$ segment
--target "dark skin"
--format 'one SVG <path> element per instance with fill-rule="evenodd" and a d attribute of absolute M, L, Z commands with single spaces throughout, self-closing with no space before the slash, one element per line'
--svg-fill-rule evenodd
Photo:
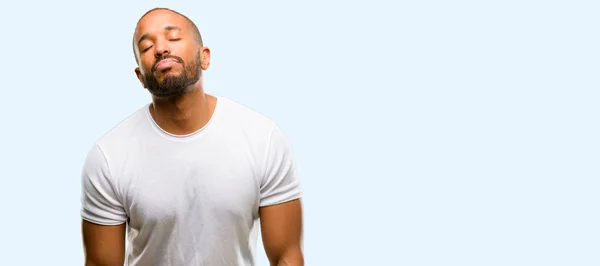
<path fill-rule="evenodd" d="M 187 70 L 182 64 L 171 62 L 153 70 L 158 58 L 166 54 L 177 56 L 190 65 L 199 55 L 201 59 L 200 67 L 202 71 L 207 70 L 210 64 L 210 50 L 198 42 L 191 30 L 190 22 L 180 15 L 168 10 L 159 9 L 149 13 L 139 21 L 134 35 L 135 45 L 134 49 L 140 65 L 134 71 L 145 89 L 144 75 L 153 75 L 159 83 L 165 80 L 168 75 L 180 75 Z M 293 200 L 285 203 L 259 208 L 263 244 L 271 266 L 304 266 L 302 246 L 302 232 L 303 228 L 302 205 L 300 200 Z M 163 97 L 153 95 L 150 113 L 160 127 L 173 134 L 183 135 L 195 132 L 208 123 L 214 111 L 217 101 L 215 97 L 204 92 L 202 76 L 196 82 L 186 87 L 183 93 Z M 99 225 L 82 220 L 82 231 L 86 266 L 104 266 L 123 265 L 125 258 L 125 247 L 126 225 Z"/>

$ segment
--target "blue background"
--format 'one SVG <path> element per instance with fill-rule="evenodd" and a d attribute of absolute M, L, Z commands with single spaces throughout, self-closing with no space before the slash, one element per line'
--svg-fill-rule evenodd
<path fill-rule="evenodd" d="M 598 1 L 201 1 L 58 1 L 12 1 L 1 4 L 0 13 L 2 28 L 0 67 L 1 86 L 0 185 L 1 265 L 83 265 L 80 225 L 80 172 L 84 158 L 94 141 L 117 123 L 151 99 L 135 77 L 131 39 L 137 19 L 151 7 L 171 7 L 195 20 L 213 54 L 211 67 L 205 74 L 206 91 L 233 99 L 277 120 L 292 144 L 305 191 L 305 247 L 306 265 L 600 265 L 599 164 L 599 19 Z M 268 265 L 260 243 L 258 265 Z"/>

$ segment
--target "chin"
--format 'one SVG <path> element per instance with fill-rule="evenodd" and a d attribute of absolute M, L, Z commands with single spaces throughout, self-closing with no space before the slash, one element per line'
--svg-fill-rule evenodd
<path fill-rule="evenodd" d="M 167 78 L 174 78 L 178 77 L 182 75 L 182 73 L 178 72 L 174 72 L 173 70 L 169 70 L 167 71 L 162 73 L 157 77 L 156 75 L 155 78 L 157 78 L 159 80 L 163 80 Z"/>

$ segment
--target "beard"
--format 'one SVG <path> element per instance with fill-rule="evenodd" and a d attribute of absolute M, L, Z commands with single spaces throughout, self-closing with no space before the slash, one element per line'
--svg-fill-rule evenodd
<path fill-rule="evenodd" d="M 195 61 L 191 62 L 191 64 L 186 64 L 183 59 L 177 56 L 170 55 L 166 55 L 159 58 L 152 67 L 151 73 L 143 77 L 144 83 L 147 89 L 153 96 L 160 97 L 164 97 L 175 96 L 184 94 L 189 86 L 196 83 L 201 78 L 201 63 L 200 54 L 198 51 Z M 182 73 L 178 74 L 166 74 L 160 83 L 153 74 L 156 64 L 163 59 L 170 59 L 177 60 L 183 67 Z"/>

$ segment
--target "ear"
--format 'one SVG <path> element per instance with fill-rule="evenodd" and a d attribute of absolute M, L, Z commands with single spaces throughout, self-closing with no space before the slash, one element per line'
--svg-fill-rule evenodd
<path fill-rule="evenodd" d="M 206 70 L 209 68 L 210 64 L 210 49 L 207 47 L 200 47 L 200 49 L 201 65 L 202 70 Z"/>
<path fill-rule="evenodd" d="M 135 70 L 136 75 L 138 79 L 144 88 L 147 88 L 146 84 L 145 84 L 139 67 L 136 67 Z"/>

